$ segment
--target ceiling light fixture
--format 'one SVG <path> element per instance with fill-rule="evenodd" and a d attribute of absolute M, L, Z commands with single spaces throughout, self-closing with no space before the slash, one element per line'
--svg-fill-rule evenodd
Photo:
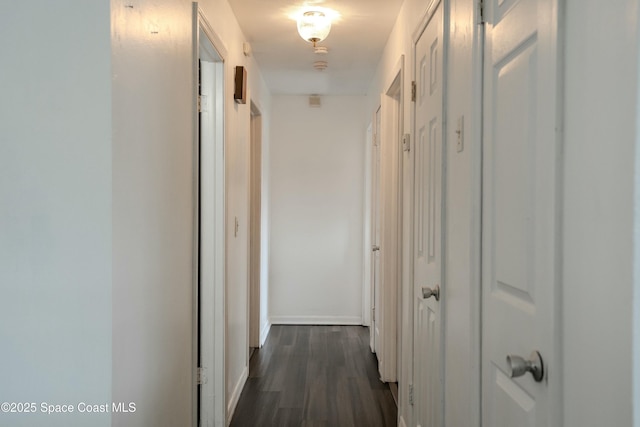
<path fill-rule="evenodd" d="M 298 32 L 303 39 L 311 43 L 315 47 L 317 43 L 325 39 L 329 34 L 331 27 L 331 20 L 322 11 L 316 10 L 311 10 L 304 13 L 298 18 L 297 23 Z"/>

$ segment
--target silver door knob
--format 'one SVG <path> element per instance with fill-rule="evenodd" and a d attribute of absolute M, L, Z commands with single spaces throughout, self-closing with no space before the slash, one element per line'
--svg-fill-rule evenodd
<path fill-rule="evenodd" d="M 506 359 L 510 377 L 513 378 L 519 377 L 524 375 L 528 372 L 530 372 L 536 382 L 542 382 L 544 375 L 544 368 L 543 361 L 539 352 L 537 351 L 533 351 L 530 356 L 529 360 L 526 360 L 520 356 L 514 355 L 507 355 Z"/>
<path fill-rule="evenodd" d="M 380 250 L 380 247 L 376 245 L 375 245 L 373 246 L 372 247 L 372 251 L 375 252 Z"/>
<path fill-rule="evenodd" d="M 423 287 L 422 290 L 422 294 L 424 299 L 427 299 L 431 297 L 435 297 L 436 301 L 439 301 L 440 293 L 440 289 L 439 285 L 437 285 L 432 289 L 433 288 Z"/>

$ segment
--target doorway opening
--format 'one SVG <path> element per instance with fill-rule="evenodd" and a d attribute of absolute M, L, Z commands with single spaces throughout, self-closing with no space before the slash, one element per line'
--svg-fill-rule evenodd
<path fill-rule="evenodd" d="M 374 138 L 373 120 L 368 125 L 366 131 L 364 158 L 365 159 L 364 176 L 364 204 L 363 227 L 363 257 L 362 320 L 362 324 L 371 330 L 373 326 L 371 317 L 373 305 L 372 302 L 373 284 L 372 269 L 374 253 L 372 239 L 373 235 L 372 230 L 372 219 L 373 171 L 373 154 L 375 141 Z M 372 335 L 369 331 L 369 340 L 370 348 L 373 350 Z"/>
<path fill-rule="evenodd" d="M 260 338 L 261 274 L 261 217 L 262 203 L 261 199 L 262 189 L 262 117 L 259 108 L 251 101 L 250 132 L 250 172 L 249 211 L 250 218 L 249 227 L 249 295 L 248 301 L 249 305 L 249 353 L 251 357 L 256 349 L 261 346 Z"/>
<path fill-rule="evenodd" d="M 385 382 L 396 383 L 401 359 L 400 337 L 401 333 L 401 305 L 402 259 L 402 174 L 403 162 L 402 155 L 403 105 L 404 56 L 401 56 L 395 68 L 396 71 L 381 98 L 380 121 L 380 209 L 381 219 L 380 254 L 380 291 L 376 303 L 376 329 L 380 331 L 376 335 L 378 351 L 380 378 Z M 397 384 L 391 384 L 393 390 L 397 389 Z"/>
<path fill-rule="evenodd" d="M 380 176 L 380 137 L 381 115 L 381 107 L 377 108 L 375 115 L 372 139 L 372 171 L 371 180 L 372 184 L 371 207 L 371 237 L 372 251 L 371 274 L 371 321 L 370 340 L 371 352 L 378 354 L 380 351 L 380 332 L 379 321 L 376 312 L 381 297 L 380 282 L 381 284 L 380 271 L 380 245 L 381 227 Z"/>
<path fill-rule="evenodd" d="M 402 348 L 401 344 L 402 330 L 402 271 L 403 249 L 402 239 L 403 233 L 403 185 L 404 167 L 403 146 L 401 142 L 403 137 L 403 111 L 402 107 L 403 67 L 403 57 L 398 65 L 398 71 L 386 94 L 390 111 L 389 124 L 389 130 L 396 157 L 394 161 L 398 167 L 395 175 L 397 182 L 395 189 L 396 195 L 395 230 L 397 238 L 395 243 L 396 251 L 396 276 L 393 285 L 396 297 L 395 320 L 395 354 L 396 369 L 395 381 L 390 383 L 390 388 L 397 406 L 398 402 L 398 382 L 402 367 Z"/>

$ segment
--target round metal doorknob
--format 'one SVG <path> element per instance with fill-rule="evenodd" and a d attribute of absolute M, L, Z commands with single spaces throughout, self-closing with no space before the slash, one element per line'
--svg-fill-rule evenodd
<path fill-rule="evenodd" d="M 433 288 L 423 287 L 422 289 L 422 293 L 423 299 L 427 299 L 431 297 L 435 297 L 436 301 L 439 301 L 440 293 L 440 289 L 439 285 L 437 285 L 432 289 Z"/>
<path fill-rule="evenodd" d="M 525 375 L 529 371 L 536 382 L 541 382 L 544 377 L 544 367 L 542 357 L 538 351 L 533 351 L 527 361 L 523 357 L 515 355 L 507 355 L 506 359 L 510 377 L 515 378 Z"/>

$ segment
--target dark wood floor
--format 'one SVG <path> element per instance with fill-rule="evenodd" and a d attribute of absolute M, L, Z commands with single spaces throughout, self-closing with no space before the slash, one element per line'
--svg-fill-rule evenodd
<path fill-rule="evenodd" d="M 244 387 L 231 423 L 231 427 L 301 426 L 312 427 L 363 426 L 397 426 L 397 409 L 388 386 L 378 379 L 377 362 L 368 345 L 369 328 L 358 326 L 293 326 L 273 325 L 264 347 L 256 352 L 251 360 L 249 378 Z"/>

